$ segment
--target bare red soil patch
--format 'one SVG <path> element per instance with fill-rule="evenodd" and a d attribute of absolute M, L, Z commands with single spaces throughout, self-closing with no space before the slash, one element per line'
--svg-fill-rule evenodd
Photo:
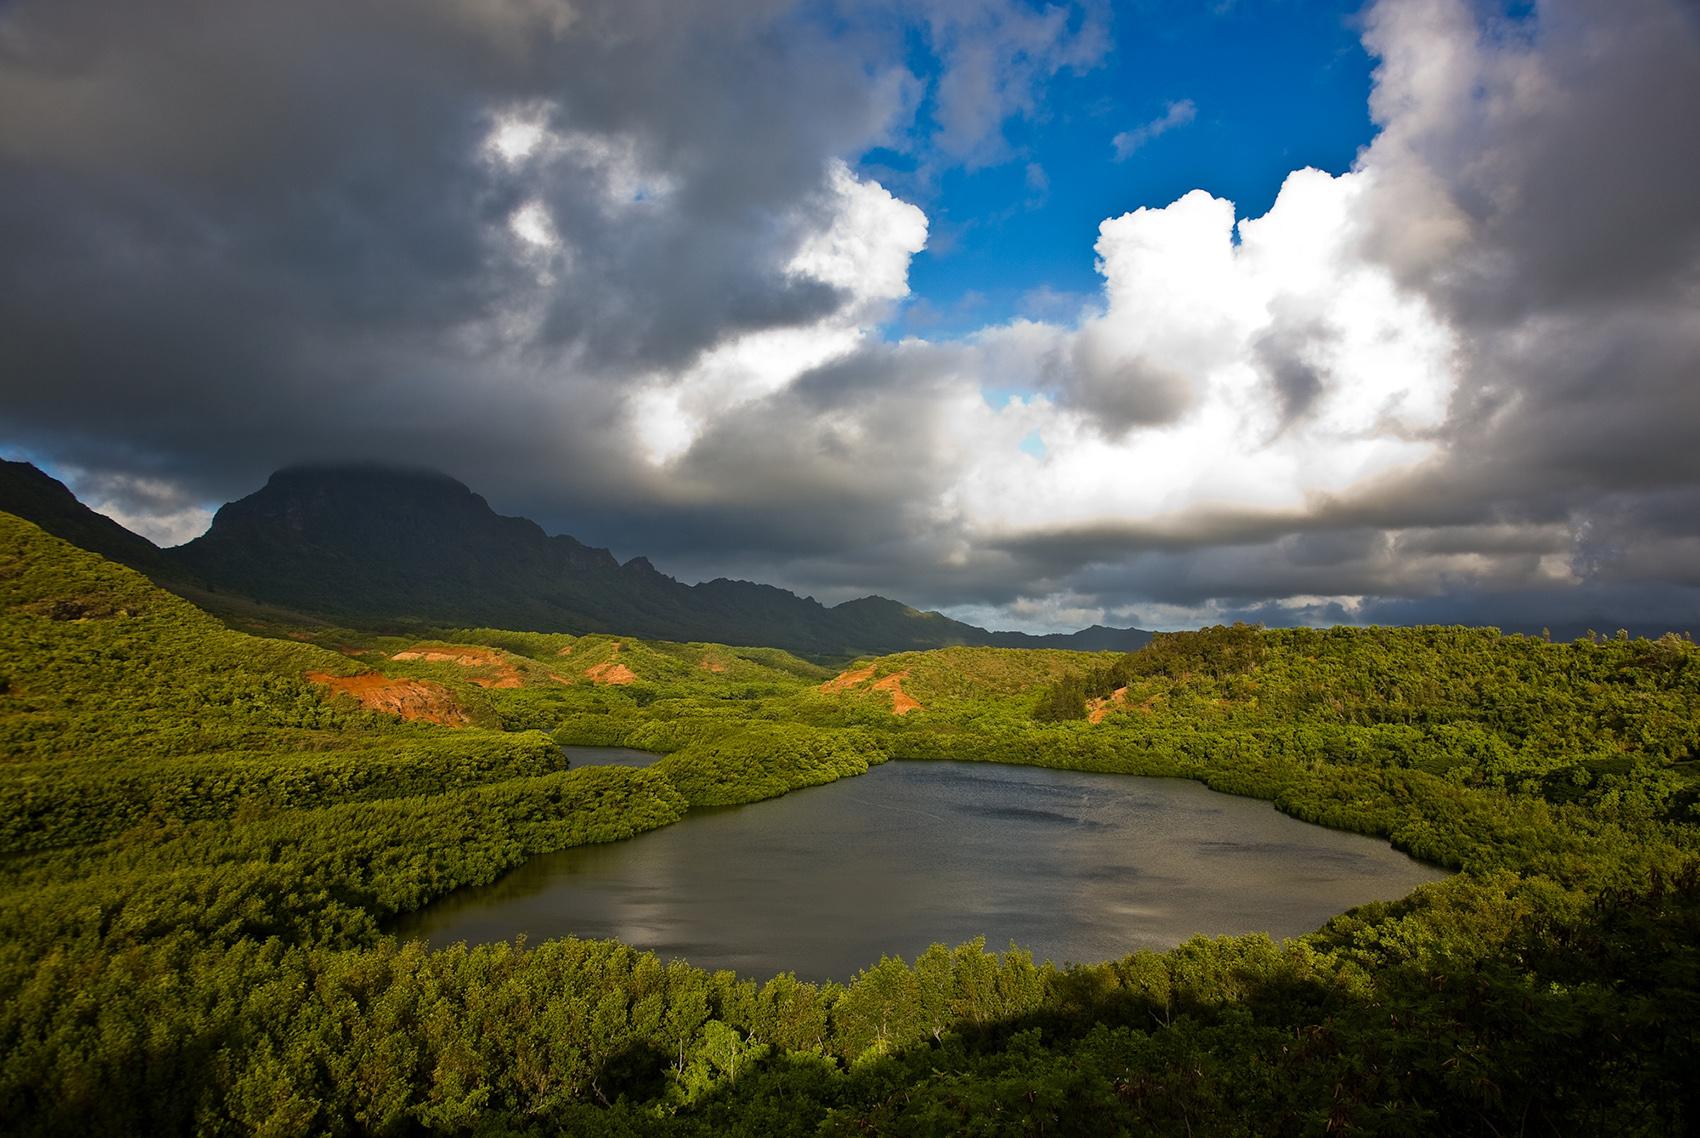
<path fill-rule="evenodd" d="M 637 678 L 634 672 L 628 667 L 611 660 L 586 669 L 584 674 L 595 683 L 613 685 L 628 685 L 634 683 Z"/>
<path fill-rule="evenodd" d="M 616 641 L 612 644 L 609 659 L 586 669 L 583 674 L 597 684 L 620 685 L 628 685 L 634 683 L 637 678 L 634 672 L 628 667 L 616 661 L 624 643 Z"/>
<path fill-rule="evenodd" d="M 844 671 L 834 678 L 822 684 L 819 690 L 825 693 L 837 692 L 851 689 L 872 678 L 875 671 L 875 665 L 869 665 L 862 668 Z"/>
<path fill-rule="evenodd" d="M 519 672 L 503 655 L 494 649 L 466 646 L 439 647 L 421 646 L 394 654 L 390 659 L 398 661 L 416 660 L 431 663 L 451 663 L 463 667 L 492 669 L 496 674 L 492 676 L 476 676 L 468 678 L 469 682 L 485 688 L 516 689 L 523 686 Z"/>
<path fill-rule="evenodd" d="M 309 681 L 327 687 L 333 692 L 351 696 L 367 709 L 397 716 L 405 720 L 429 722 L 449 726 L 466 726 L 471 720 L 446 688 L 431 682 L 391 678 L 374 671 L 354 676 L 339 676 L 316 671 L 305 674 Z"/>
<path fill-rule="evenodd" d="M 902 689 L 902 680 L 908 677 L 909 671 L 905 670 L 886 677 L 873 684 L 873 690 L 885 691 L 891 695 L 893 714 L 901 717 L 915 710 L 923 710 L 922 705 Z"/>
<path fill-rule="evenodd" d="M 1087 717 L 1090 723 L 1097 724 L 1113 709 L 1125 705 L 1126 699 L 1127 687 L 1123 686 L 1115 690 L 1110 697 L 1087 700 Z"/>
<path fill-rule="evenodd" d="M 712 673 L 723 673 L 727 671 L 727 666 L 724 662 L 713 659 L 709 657 L 704 657 L 700 663 L 700 667 Z"/>

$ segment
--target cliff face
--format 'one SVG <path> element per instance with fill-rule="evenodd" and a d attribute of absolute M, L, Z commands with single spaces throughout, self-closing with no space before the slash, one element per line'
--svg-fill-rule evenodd
<path fill-rule="evenodd" d="M 281 470 L 258 492 L 221 508 L 207 534 L 165 555 L 222 591 L 357 623 L 404 621 L 566 631 L 605 631 L 657 638 L 769 645 L 818 654 L 842 654 L 926 645 L 986 642 L 987 632 L 880 600 L 876 620 L 863 601 L 835 610 L 771 586 L 722 579 L 691 588 L 661 573 L 641 556 L 622 565 L 606 550 L 591 548 L 568 536 L 550 536 L 528 519 L 500 516 L 464 484 L 434 471 L 352 467 L 318 467 Z"/>
<path fill-rule="evenodd" d="M 660 597 L 630 598 L 632 579 L 606 550 L 592 549 L 567 536 L 551 537 L 530 520 L 497 515 L 483 498 L 458 481 L 434 471 L 355 467 L 299 467 L 277 472 L 260 491 L 220 508 L 207 534 L 165 554 L 218 588 L 271 603 L 356 620 L 407 620 L 520 628 L 631 631 L 620 623 L 655 605 Z M 683 587 L 656 574 L 664 585 Z"/>

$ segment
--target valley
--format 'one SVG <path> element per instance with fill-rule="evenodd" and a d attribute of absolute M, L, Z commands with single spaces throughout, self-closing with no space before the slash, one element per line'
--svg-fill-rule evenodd
<path fill-rule="evenodd" d="M 191 1130 L 258 1133 L 462 1131 L 495 1123 L 516 1133 L 929 1133 L 941 1118 L 1004 1116 L 999 1132 L 1047 1131 L 1082 1101 L 1129 1131 L 1225 1131 L 1252 1114 L 1306 1130 L 1319 1103 L 1357 1129 L 1416 1134 L 1535 1118 L 1550 1130 L 1660 1133 L 1691 1109 L 1685 1067 L 1699 982 L 1700 653 L 1683 638 L 1551 641 L 1470 628 L 1215 629 L 1163 635 L 1135 654 L 961 646 L 814 662 L 777 648 L 448 625 L 389 631 L 310 623 L 273 637 L 239 632 L 127 568 L 0 514 L 1 733 L 0 1112 L 18 1134 Z M 482 889 L 523 891 L 558 858 L 670 849 L 696 875 L 774 869 L 790 825 L 839 862 L 817 900 L 876 914 L 901 908 L 889 872 L 935 871 L 936 892 L 904 910 L 905 940 L 865 943 L 831 966 L 792 961 L 779 935 L 696 965 L 690 945 L 492 933 L 427 943 L 394 932 Z M 1211 858 L 1242 857 L 1260 905 L 1206 929 L 1189 917 L 1147 933 L 1111 921 L 1077 947 L 1044 945 L 1034 924 L 988 928 L 997 907 L 950 874 L 968 839 L 928 845 L 932 821 L 894 830 L 884 788 L 940 776 L 972 791 L 980 772 L 1014 788 L 972 811 L 985 881 L 1026 882 L 1022 912 L 1039 910 L 1061 857 L 1080 869 L 1046 919 L 1079 930 L 1139 898 L 1105 893 L 1166 859 L 1217 879 Z M 1423 870 L 1365 893 L 1331 892 L 1270 857 L 1267 827 Z M 1217 805 L 1213 791 L 1247 812 L 1225 837 L 1182 826 L 1192 850 L 1134 858 L 1155 801 Z M 1043 806 L 1046 793 L 1091 785 L 1121 798 L 1107 847 L 1070 845 L 1095 817 Z M 731 818 L 756 860 L 674 844 Z M 660 757 L 642 765 L 572 760 L 573 747 L 632 748 Z M 623 917 L 593 927 L 642 942 Z M 653 874 L 641 858 L 613 895 Z"/>

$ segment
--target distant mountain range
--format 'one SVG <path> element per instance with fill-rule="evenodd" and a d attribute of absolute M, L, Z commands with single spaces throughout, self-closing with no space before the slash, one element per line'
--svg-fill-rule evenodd
<path fill-rule="evenodd" d="M 848 656 L 961 645 L 1131 651 L 1149 641 L 1151 632 L 1095 626 L 1075 633 L 1046 635 L 990 631 L 875 595 L 828 607 L 773 586 L 722 578 L 691 586 L 660 573 L 642 556 L 623 563 L 566 535 L 551 536 L 531 520 L 497 515 L 480 495 L 441 472 L 366 466 L 299 467 L 278 471 L 260 491 L 220 508 L 207 534 L 179 547 L 163 550 L 79 502 L 66 487 L 28 463 L 0 461 L 0 507 L 62 538 L 135 568 L 178 592 L 230 595 L 358 627 L 482 626 L 539 631 L 606 632 L 648 638 L 778 647 L 812 656 Z"/>

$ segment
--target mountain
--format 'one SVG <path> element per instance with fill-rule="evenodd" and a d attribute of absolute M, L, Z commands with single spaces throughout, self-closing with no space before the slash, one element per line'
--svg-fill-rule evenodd
<path fill-rule="evenodd" d="M 1144 646 L 1153 637 L 1151 632 L 1134 628 L 1115 628 L 1096 624 L 1077 632 L 1035 635 L 1017 632 L 993 632 L 989 643 L 996 647 L 1043 648 L 1083 651 L 1132 651 Z"/>
<path fill-rule="evenodd" d="M 83 504 L 66 486 L 29 463 L 0 459 L 0 511 L 21 517 L 60 539 L 139 571 L 157 580 L 181 581 L 186 571 L 163 554 L 153 543 Z"/>
<path fill-rule="evenodd" d="M 163 554 L 171 564 L 222 591 L 355 624 L 480 625 L 516 629 L 615 633 L 660 639 L 774 646 L 812 655 L 843 656 L 959 645 L 1074 647 L 1073 637 L 996 633 L 879 597 L 867 597 L 830 608 L 777 587 L 723 578 L 691 586 L 660 573 L 642 556 L 621 564 L 607 550 L 592 548 L 568 536 L 552 536 L 528 519 L 501 516 L 464 484 L 437 471 L 364 466 L 319 466 L 282 469 L 257 492 L 221 508 L 205 536 Z M 1093 647 L 1136 648 L 1150 638 L 1148 632 L 1099 628 L 1080 634 Z"/>
<path fill-rule="evenodd" d="M 609 552 L 545 530 L 529 519 L 501 516 L 464 484 L 435 470 L 353 465 L 289 468 L 275 473 L 261 490 L 221 508 L 205 536 L 165 551 L 81 503 L 64 485 L 28 463 L 0 460 L 0 510 L 32 521 L 51 534 L 136 570 L 208 607 L 235 612 L 250 602 L 357 626 L 481 626 L 540 631 L 604 632 L 659 639 L 779 647 L 814 656 L 850 656 L 952 646 L 1042 647 L 1129 651 L 1149 641 L 1149 632 L 1096 626 L 1079 633 L 1040 636 L 984 629 L 874 595 L 828 607 L 773 586 L 722 578 L 690 586 L 659 572 L 643 556 L 621 563 Z"/>

